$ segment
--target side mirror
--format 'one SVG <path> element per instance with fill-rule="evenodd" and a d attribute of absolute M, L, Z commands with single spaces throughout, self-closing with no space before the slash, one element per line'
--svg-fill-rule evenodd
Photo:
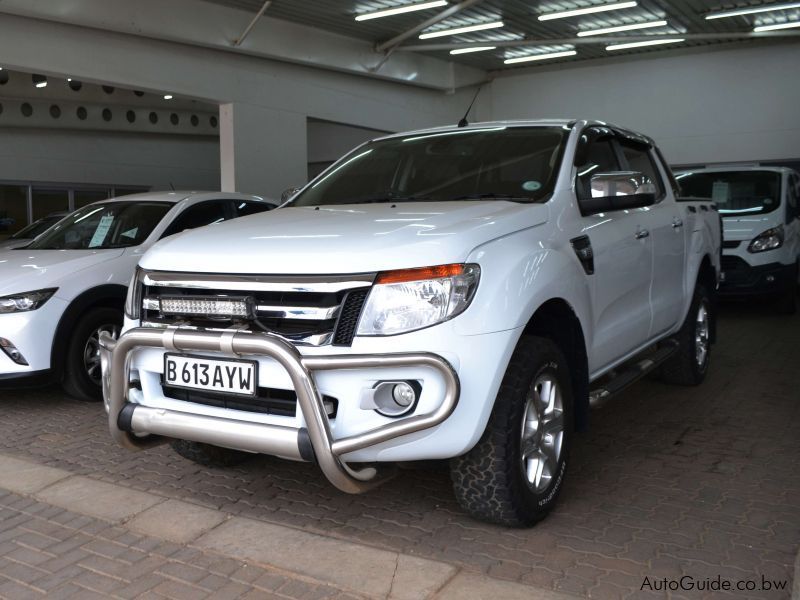
<path fill-rule="evenodd" d="M 281 195 L 281 204 L 286 202 L 296 195 L 301 189 L 300 187 L 290 187 L 283 191 Z"/>
<path fill-rule="evenodd" d="M 604 212 L 642 207 L 651 205 L 655 203 L 657 191 L 656 187 L 650 178 L 640 172 L 632 171 L 619 171 L 621 172 L 600 173 L 593 175 L 590 182 L 591 196 L 580 201 L 581 209 L 584 215 L 589 215 Z"/>

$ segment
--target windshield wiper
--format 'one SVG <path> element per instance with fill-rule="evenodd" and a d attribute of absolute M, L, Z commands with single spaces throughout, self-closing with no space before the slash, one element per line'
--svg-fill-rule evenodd
<path fill-rule="evenodd" d="M 428 196 L 416 196 L 412 195 L 404 196 L 399 196 L 388 195 L 384 196 L 380 196 L 357 199 L 347 202 L 347 204 L 387 203 L 425 201 L 432 199 Z"/>
<path fill-rule="evenodd" d="M 478 194 L 468 194 L 450 198 L 448 198 L 452 201 L 467 200 L 498 199 L 516 201 L 526 201 L 528 202 L 533 201 L 533 198 L 528 196 L 520 196 L 511 194 L 485 193 Z"/>

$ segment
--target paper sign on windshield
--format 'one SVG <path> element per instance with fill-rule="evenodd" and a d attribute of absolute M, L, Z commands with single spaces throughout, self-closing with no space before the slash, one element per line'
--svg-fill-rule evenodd
<path fill-rule="evenodd" d="M 114 220 L 114 215 L 106 215 L 101 218 L 97 227 L 93 235 L 88 247 L 91 248 L 97 247 L 102 245 Z"/>
<path fill-rule="evenodd" d="M 729 183 L 725 181 L 714 181 L 712 188 L 712 199 L 716 202 L 722 204 L 727 203 L 729 198 Z"/>

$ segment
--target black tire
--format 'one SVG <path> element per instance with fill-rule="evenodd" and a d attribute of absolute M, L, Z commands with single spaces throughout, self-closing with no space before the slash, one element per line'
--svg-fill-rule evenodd
<path fill-rule="evenodd" d="M 573 429 L 573 399 L 567 362 L 559 348 L 549 339 L 525 335 L 521 338 L 509 363 L 484 434 L 474 448 L 464 455 L 451 460 L 451 476 L 456 497 L 464 510 L 477 519 L 508 526 L 530 526 L 544 518 L 555 505 L 564 481 Z M 560 452 L 551 462 L 556 466 L 547 469 L 550 478 L 530 483 L 525 469 L 536 463 L 526 462 L 523 452 L 523 433 L 529 431 L 526 427 L 529 402 L 542 380 L 552 380 L 560 391 L 562 428 L 560 435 Z M 548 424 L 541 414 L 536 421 L 544 431 Z M 539 449 L 548 446 L 546 436 L 538 441 Z"/>
<path fill-rule="evenodd" d="M 678 343 L 678 350 L 658 369 L 658 378 L 665 383 L 680 385 L 693 386 L 699 385 L 705 379 L 710 361 L 711 337 L 715 315 L 713 301 L 705 286 L 698 282 L 695 289 L 691 305 L 685 320 L 680 330 L 674 338 Z M 703 338 L 702 329 L 701 308 L 705 309 L 706 318 L 705 352 L 701 360 L 698 348 L 700 344 L 699 338 Z"/>
<path fill-rule="evenodd" d="M 122 325 L 123 315 L 121 310 L 107 307 L 98 307 L 89 310 L 77 323 L 72 333 L 67 346 L 67 354 L 65 358 L 65 365 L 63 387 L 67 394 L 79 400 L 92 402 L 102 400 L 102 386 L 100 375 L 99 355 L 95 355 L 94 346 L 96 342 L 95 334 L 101 329 L 118 335 Z"/>
<path fill-rule="evenodd" d="M 224 448 L 208 444 L 182 440 L 175 440 L 170 444 L 174 451 L 181 456 L 191 461 L 204 466 L 224 468 L 238 465 L 250 459 L 255 455 L 251 453 Z"/>

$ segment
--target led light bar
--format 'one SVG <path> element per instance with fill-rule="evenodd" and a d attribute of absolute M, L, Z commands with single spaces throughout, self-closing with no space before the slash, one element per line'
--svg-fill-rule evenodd
<path fill-rule="evenodd" d="M 161 297 L 160 302 L 160 310 L 163 315 L 188 315 L 209 316 L 242 317 L 248 317 L 247 303 L 244 298 L 198 298 L 176 297 Z"/>
<path fill-rule="evenodd" d="M 710 13 L 705 16 L 706 20 L 731 17 L 766 12 L 791 9 L 800 7 L 800 2 L 792 2 L 788 3 L 756 6 Z"/>
<path fill-rule="evenodd" d="M 620 2 L 577 9 L 543 14 L 538 16 L 538 20 L 542 21 L 565 18 L 601 12 L 630 8 L 637 6 L 637 1 L 629 1 L 625 2 Z"/>
<path fill-rule="evenodd" d="M 564 51 L 549 53 L 537 54 L 526 56 L 512 58 L 504 60 L 504 64 L 512 64 L 525 62 L 536 61 L 572 56 L 578 53 L 574 50 L 567 50 L 569 51 Z"/>
<path fill-rule="evenodd" d="M 611 51 L 642 47 L 653 46 L 665 44 L 679 43 L 685 41 L 685 38 L 672 38 L 668 39 L 659 39 L 648 41 L 643 41 L 610 45 L 606 47 L 606 51 Z"/>
<path fill-rule="evenodd" d="M 783 23 L 758 26 L 753 29 L 754 32 L 760 32 L 787 29 L 800 27 L 800 21 L 794 21 Z"/>
<path fill-rule="evenodd" d="M 668 24 L 666 20 L 657 20 L 659 21 L 654 21 L 603 28 L 590 30 L 580 31 L 577 34 L 578 37 L 585 37 L 634 30 L 642 29 L 665 26 Z"/>
<path fill-rule="evenodd" d="M 504 23 L 501 21 L 497 21 L 467 26 L 444 30 L 420 34 L 418 39 L 427 39 L 473 32 L 503 27 Z"/>
<path fill-rule="evenodd" d="M 485 51 L 496 49 L 496 46 L 475 46 L 477 47 L 472 47 L 456 49 L 450 51 L 450 55 L 456 55 L 476 52 Z"/>
<path fill-rule="evenodd" d="M 356 21 L 363 21 L 406 13 L 433 8 L 445 6 L 448 4 L 447 0 L 434 0 L 420 3 L 405 5 L 393 8 L 357 15 L 355 18 Z"/>

